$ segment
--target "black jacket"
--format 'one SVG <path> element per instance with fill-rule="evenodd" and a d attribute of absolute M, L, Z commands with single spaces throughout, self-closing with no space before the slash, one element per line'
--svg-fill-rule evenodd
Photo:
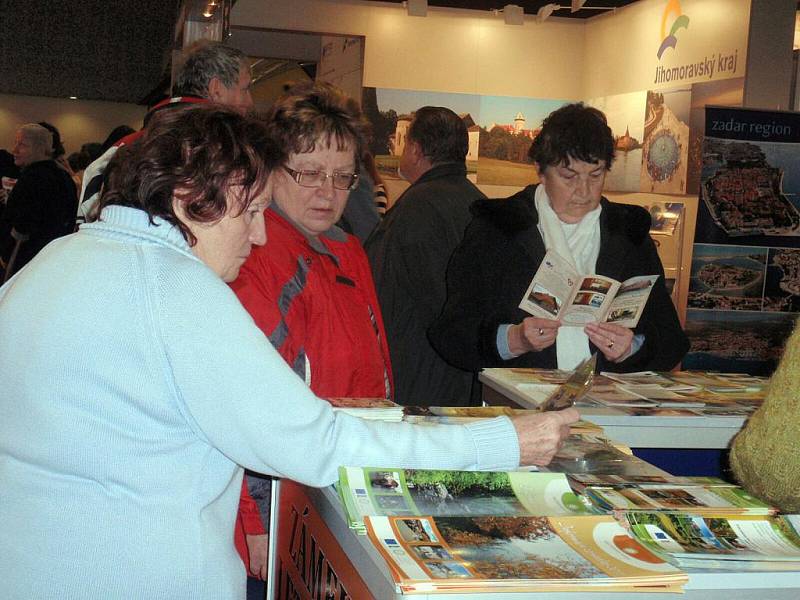
<path fill-rule="evenodd" d="M 15 242 L 10 236 L 12 228 L 20 233 L 30 235 L 29 239 L 22 244 L 14 266 L 14 273 L 26 264 L 47 244 L 55 238 L 71 233 L 75 230 L 75 218 L 77 207 L 77 188 L 70 175 L 53 160 L 46 160 L 33 163 L 23 169 L 19 178 L 9 197 L 0 225 L 0 244 L 2 244 L 2 257 L 5 263 L 10 258 Z"/>
<path fill-rule="evenodd" d="M 441 315 L 429 330 L 429 338 L 438 352 L 454 365 L 474 371 L 487 367 L 524 367 L 557 368 L 555 344 L 539 352 L 530 352 L 508 361 L 501 359 L 497 351 L 496 340 L 498 326 L 505 323 L 517 324 L 530 315 L 517 307 L 547 251 L 537 226 L 538 216 L 534 201 L 535 186 L 530 186 L 508 199 L 477 201 L 473 207 L 474 219 L 467 230 L 463 241 L 454 253 L 447 272 L 447 300 Z M 646 336 L 639 351 L 621 363 L 609 363 L 598 351 L 599 369 L 611 371 L 670 370 L 683 358 L 689 346 L 664 283 L 664 272 L 654 244 L 649 235 L 650 215 L 641 207 L 610 202 L 603 197 L 600 220 L 601 242 L 595 272 L 621 281 L 637 275 L 659 275 L 634 333 Z"/>
<path fill-rule="evenodd" d="M 466 177 L 465 164 L 449 163 L 436 166 L 425 173 L 404 192 L 366 242 L 365 246 L 371 265 L 387 334 L 395 384 L 396 402 L 406 405 L 467 405 L 471 402 L 472 374 L 450 366 L 432 348 L 426 337 L 427 328 L 439 314 L 445 299 L 445 272 L 450 256 L 460 241 L 471 218 L 469 207 L 477 198 L 486 198 Z"/>

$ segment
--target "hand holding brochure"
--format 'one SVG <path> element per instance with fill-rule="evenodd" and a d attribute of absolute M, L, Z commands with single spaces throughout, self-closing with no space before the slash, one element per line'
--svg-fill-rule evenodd
<path fill-rule="evenodd" d="M 583 275 L 576 273 L 570 263 L 552 250 L 548 250 L 518 307 L 535 316 L 560 321 L 567 325 L 580 326 L 590 322 L 609 322 L 632 328 L 636 326 L 658 275 L 638 276 L 630 278 L 623 282 L 599 275 Z"/>

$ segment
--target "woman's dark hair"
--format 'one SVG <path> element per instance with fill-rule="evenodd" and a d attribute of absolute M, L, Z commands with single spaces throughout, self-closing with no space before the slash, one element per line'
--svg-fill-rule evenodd
<path fill-rule="evenodd" d="M 82 151 L 80 152 L 72 152 L 67 158 L 67 162 L 72 170 L 76 173 L 83 170 L 91 163 L 91 159 L 87 152 Z"/>
<path fill-rule="evenodd" d="M 116 127 L 109 133 L 107 137 L 101 145 L 100 155 L 101 155 L 118 141 L 123 138 L 131 134 L 135 131 L 132 127 L 123 124 Z"/>
<path fill-rule="evenodd" d="M 47 122 L 38 122 L 38 124 L 48 130 L 52 135 L 52 139 L 51 158 L 58 159 L 65 154 L 65 149 L 62 142 L 59 130 L 53 125 Z"/>
<path fill-rule="evenodd" d="M 368 125 L 355 102 L 332 84 L 307 82 L 293 87 L 283 96 L 277 100 L 266 115 L 267 127 L 270 135 L 284 152 L 298 154 L 313 152 L 319 142 L 325 147 L 333 147 L 341 151 L 350 146 L 353 151 L 357 173 L 361 155 L 366 144 L 366 136 Z"/>
<path fill-rule="evenodd" d="M 546 170 L 549 166 L 567 164 L 570 159 L 591 163 L 605 161 L 606 170 L 610 169 L 614 158 L 614 139 L 604 114 L 598 109 L 586 106 L 582 103 L 566 104 L 553 112 L 543 121 L 541 130 L 534 140 L 529 150 L 529 156 L 538 166 L 541 171 Z"/>
<path fill-rule="evenodd" d="M 143 136 L 131 144 L 121 147 L 109 164 L 107 183 L 99 204 L 99 210 L 110 205 L 128 206 L 146 211 L 152 223 L 157 216 L 178 227 L 190 245 L 197 243 L 188 227 L 179 219 L 173 208 L 173 198 L 180 200 L 189 219 L 201 223 L 215 223 L 230 209 L 235 216 L 246 210 L 253 198 L 260 194 L 265 187 L 270 170 L 283 161 L 283 155 L 268 136 L 264 123 L 217 106 L 192 105 L 188 107 L 176 107 L 153 117 Z M 244 192 L 236 200 L 239 206 L 229 206 L 225 195 L 231 185 L 243 186 Z"/>

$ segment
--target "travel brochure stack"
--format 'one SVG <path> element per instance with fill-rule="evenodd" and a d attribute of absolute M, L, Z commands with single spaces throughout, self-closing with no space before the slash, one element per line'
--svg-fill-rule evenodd
<path fill-rule="evenodd" d="M 341 467 L 338 489 L 351 529 L 368 537 L 386 561 L 399 593 L 423 593 L 517 591 L 645 591 L 680 592 L 688 577 L 681 569 L 712 571 L 767 571 L 800 570 L 800 516 L 776 514 L 776 510 L 733 484 L 711 477 L 675 477 L 632 455 L 629 449 L 606 440 L 600 427 L 583 421 L 573 426 L 565 444 L 546 468 L 501 472 L 426 471 L 379 467 Z M 590 402 L 651 410 L 693 407 L 697 415 L 721 406 L 754 408 L 763 397 L 765 379 L 741 375 L 731 376 L 707 373 L 647 373 L 621 375 L 604 373 L 595 377 L 588 396 Z M 501 415 L 513 416 L 525 410 L 506 407 L 402 407 L 403 420 L 425 425 L 462 422 Z M 550 396 L 571 373 L 516 368 L 509 371 L 519 385 L 542 386 L 542 398 Z"/>
<path fill-rule="evenodd" d="M 385 560 L 399 592 L 406 594 L 481 591 L 651 591 L 680 592 L 687 579 L 684 569 L 755 571 L 800 570 L 800 517 L 774 514 L 776 510 L 730 483 L 711 477 L 674 477 L 609 442 L 597 429 L 576 427 L 548 468 L 507 472 L 431 471 L 389 468 L 341 467 L 338 489 L 351 529 L 367 536 Z M 413 417 L 429 423 L 465 419 L 464 409 L 433 409 Z M 493 416 L 499 410 L 477 410 L 481 417 Z"/>
<path fill-rule="evenodd" d="M 673 477 L 630 456 L 631 468 L 614 467 L 617 472 L 641 473 L 630 476 L 526 471 L 502 472 L 470 472 L 341 467 L 338 488 L 350 526 L 358 533 L 366 533 L 386 561 L 399 590 L 406 594 L 463 591 L 634 591 L 639 590 L 679 592 L 687 577 L 680 569 L 759 571 L 800 570 L 800 516 L 774 514 L 776 510 L 732 485 L 716 478 Z"/>
<path fill-rule="evenodd" d="M 613 409 L 621 414 L 637 416 L 722 416 L 747 417 L 763 402 L 768 378 L 741 374 L 729 374 L 694 371 L 659 373 L 649 371 L 634 373 L 614 373 L 604 372 L 594 377 L 591 388 L 578 406 L 601 406 Z M 517 390 L 529 401 L 532 408 L 542 402 L 569 377 L 570 373 L 565 371 L 527 368 L 511 369 L 487 369 L 483 372 Z"/>

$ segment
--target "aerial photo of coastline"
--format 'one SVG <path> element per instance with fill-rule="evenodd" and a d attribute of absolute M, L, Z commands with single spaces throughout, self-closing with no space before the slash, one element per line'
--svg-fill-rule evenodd
<path fill-rule="evenodd" d="M 794 144 L 766 142 L 760 143 L 725 140 L 706 136 L 704 141 L 703 162 L 701 181 L 701 202 L 698 208 L 698 218 L 695 241 L 706 243 L 732 243 L 744 245 L 800 247 L 800 197 L 796 194 L 800 187 L 800 175 L 796 168 L 800 153 L 800 148 Z"/>
<path fill-rule="evenodd" d="M 782 353 L 784 344 L 794 326 L 797 314 L 738 311 L 723 311 L 690 309 L 687 313 L 686 332 L 692 346 L 682 363 L 683 370 L 715 371 L 733 373 L 747 373 L 753 375 L 769 375 L 773 372 Z"/>
<path fill-rule="evenodd" d="M 728 246 L 697 244 L 694 247 L 688 301 L 688 308 L 723 310 L 742 310 L 759 311 L 763 309 L 763 293 L 768 249 L 743 246 Z"/>
<path fill-rule="evenodd" d="M 769 252 L 769 256 L 767 264 L 767 275 L 764 296 L 764 310 L 770 311 L 793 312 L 800 312 L 800 249 L 772 248 Z"/>

